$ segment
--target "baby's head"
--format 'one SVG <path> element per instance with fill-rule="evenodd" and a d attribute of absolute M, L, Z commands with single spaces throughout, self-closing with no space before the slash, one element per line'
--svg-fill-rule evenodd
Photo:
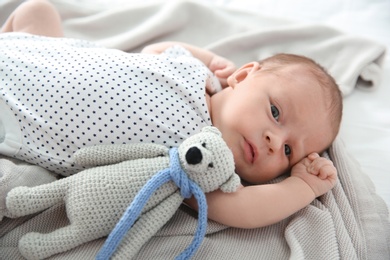
<path fill-rule="evenodd" d="M 342 115 L 342 95 L 339 87 L 332 76 L 320 65 L 310 58 L 298 55 L 280 53 L 260 61 L 259 62 L 260 66 L 267 70 L 276 72 L 287 66 L 299 66 L 308 73 L 307 76 L 312 77 L 317 81 L 322 91 L 321 95 L 329 113 L 330 126 L 332 127 L 333 136 L 332 141 L 334 140 L 339 131 Z M 331 144 L 329 143 L 327 147 Z"/>
<path fill-rule="evenodd" d="M 228 81 L 229 87 L 214 95 L 211 100 L 211 113 L 213 124 L 220 129 L 225 140 L 234 153 L 237 173 L 245 180 L 252 183 L 264 183 L 284 173 L 304 157 L 313 152 L 321 153 L 333 142 L 339 130 L 342 112 L 342 97 L 337 85 L 332 77 L 320 66 L 310 59 L 300 56 L 288 54 L 279 54 L 261 61 L 245 64 L 229 77 Z"/>

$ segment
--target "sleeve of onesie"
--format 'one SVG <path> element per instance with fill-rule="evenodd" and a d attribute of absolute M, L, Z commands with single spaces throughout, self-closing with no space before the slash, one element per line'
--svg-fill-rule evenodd
<path fill-rule="evenodd" d="M 206 84 L 208 91 L 212 94 L 213 94 L 222 90 L 222 87 L 217 77 L 210 71 L 206 65 L 205 65 L 199 60 L 194 57 L 190 51 L 179 45 L 174 45 L 164 50 L 161 54 L 169 56 L 169 57 L 178 59 L 183 58 L 191 58 L 196 60 L 201 63 L 207 72 L 207 76 Z"/>
<path fill-rule="evenodd" d="M 168 48 L 164 51 L 161 53 L 173 58 L 177 58 L 181 56 L 192 57 L 193 57 L 192 53 L 183 47 L 179 45 L 174 45 Z"/>

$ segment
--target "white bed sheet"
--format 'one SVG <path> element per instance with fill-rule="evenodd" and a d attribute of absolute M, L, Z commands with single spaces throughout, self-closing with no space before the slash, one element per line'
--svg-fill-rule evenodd
<path fill-rule="evenodd" d="M 346 145 L 347 149 L 361 166 L 363 170 L 372 179 L 379 194 L 390 208 L 390 73 L 390 56 L 384 58 L 382 82 L 376 88 L 369 91 L 357 89 L 344 100 L 344 116 L 341 128 L 340 134 Z M 383 44 L 390 50 L 390 0 L 301 0 L 297 1 L 283 0 L 263 0 L 259 1 L 245 0 L 197 0 L 207 3 L 238 10 L 243 10 L 272 16 L 276 16 L 308 23 L 318 23 L 328 25 L 350 34 L 361 36 Z M 95 0 L 92 5 L 90 0 L 68 0 L 82 4 L 87 5 L 91 8 L 111 7 L 124 4 L 137 5 L 140 1 L 126 0 Z M 162 0 L 143 0 L 142 4 L 164 1 Z"/>

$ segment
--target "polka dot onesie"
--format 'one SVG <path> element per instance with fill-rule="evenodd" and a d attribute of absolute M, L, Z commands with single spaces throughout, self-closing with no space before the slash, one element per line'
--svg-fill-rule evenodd
<path fill-rule="evenodd" d="M 160 55 L 128 53 L 112 49 L 106 49 L 85 41 L 73 39 L 43 37 L 20 33 L 8 33 L 0 35 L 0 153 L 20 159 L 66 176 L 83 169 L 73 163 L 72 155 L 79 147 L 101 144 L 148 142 L 163 144 L 169 147 L 176 146 L 189 136 L 199 132 L 203 126 L 212 125 L 205 97 L 205 87 L 207 82 L 213 89 L 220 89 L 219 82 L 202 62 L 192 57 L 188 51 L 178 46 L 174 46 Z"/>

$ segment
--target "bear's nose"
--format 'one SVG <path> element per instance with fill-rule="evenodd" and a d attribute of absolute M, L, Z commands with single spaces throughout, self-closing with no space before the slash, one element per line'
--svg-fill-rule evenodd
<path fill-rule="evenodd" d="M 186 160 L 188 164 L 197 164 L 201 162 L 202 160 L 202 154 L 200 150 L 196 147 L 192 147 L 187 151 L 186 156 Z"/>

